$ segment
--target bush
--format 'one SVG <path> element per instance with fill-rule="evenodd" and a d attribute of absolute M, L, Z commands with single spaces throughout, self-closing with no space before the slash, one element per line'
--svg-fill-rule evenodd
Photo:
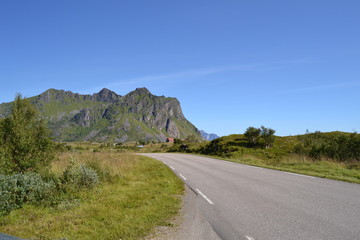
<path fill-rule="evenodd" d="M 275 140 L 275 130 L 274 130 L 270 128 L 266 128 L 263 126 L 259 127 L 261 128 L 249 127 L 247 128 L 244 134 L 244 135 L 248 142 L 249 147 L 256 147 L 267 148 L 265 149 L 272 147 L 273 144 Z"/>
<path fill-rule="evenodd" d="M 324 158 L 329 158 L 334 159 L 340 162 L 360 162 L 360 135 L 356 133 L 349 134 L 339 133 L 334 133 L 328 134 L 317 131 L 313 133 L 308 133 L 302 136 L 299 136 L 300 143 L 294 147 L 294 151 L 299 154 L 308 156 L 315 160 L 318 160 Z"/>
<path fill-rule="evenodd" d="M 232 152 L 236 150 L 230 146 L 226 143 L 223 143 L 220 138 L 212 141 L 205 146 L 200 149 L 199 152 L 202 154 L 207 155 L 211 155 L 223 157 L 230 157 Z"/>
<path fill-rule="evenodd" d="M 103 181 L 112 182 L 113 178 L 110 173 L 110 171 L 107 167 L 101 166 L 100 162 L 96 160 L 90 160 L 86 162 L 86 166 L 91 169 L 95 171 L 99 179 L 99 180 Z"/>
<path fill-rule="evenodd" d="M 22 173 L 29 171 L 35 172 L 44 171 L 50 164 L 54 157 L 53 143 L 50 138 L 48 129 L 45 127 L 45 123 L 40 119 L 39 114 L 27 99 L 22 99 L 19 94 L 16 98 L 9 116 L 0 122 L 0 172 L 5 174 Z"/>
<path fill-rule="evenodd" d="M 184 142 L 180 139 L 176 138 L 174 140 L 174 144 L 181 144 Z"/>
<path fill-rule="evenodd" d="M 57 152 L 61 153 L 66 152 L 73 151 L 73 150 L 72 146 L 68 145 L 65 143 L 57 143 L 55 144 L 54 145 L 54 150 Z"/>
<path fill-rule="evenodd" d="M 99 179 L 98 175 L 96 171 L 82 164 L 78 165 L 75 161 L 71 161 L 69 166 L 66 169 L 63 174 L 62 180 L 64 184 L 66 184 L 71 187 L 80 188 L 86 188 L 90 189 L 94 187 L 99 181 Z"/>
<path fill-rule="evenodd" d="M 248 127 L 245 132 L 244 135 L 247 140 L 250 147 L 255 147 L 258 143 L 260 137 L 261 129 L 253 127 Z"/>
<path fill-rule="evenodd" d="M 21 208 L 25 203 L 38 204 L 47 200 L 51 199 L 55 190 L 55 184 L 52 182 L 45 182 L 38 173 L 29 172 L 27 173 L 20 173 L 12 175 L 0 175 L 0 215 L 4 215 L 8 214 L 11 210 Z"/>

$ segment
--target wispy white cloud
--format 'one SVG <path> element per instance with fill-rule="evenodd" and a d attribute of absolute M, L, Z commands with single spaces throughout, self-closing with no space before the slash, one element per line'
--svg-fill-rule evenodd
<path fill-rule="evenodd" d="M 343 89 L 356 88 L 360 87 L 360 81 L 354 81 L 350 82 L 344 82 L 328 84 L 319 85 L 300 88 L 286 89 L 278 91 L 271 91 L 261 92 L 253 94 L 251 93 L 247 95 L 245 94 L 234 97 L 237 99 L 240 99 L 252 97 L 261 97 L 268 96 L 283 95 L 299 93 L 307 93 L 323 91 L 330 90 L 339 89 Z"/>
<path fill-rule="evenodd" d="M 338 83 L 328 84 L 313 86 L 306 87 L 302 88 L 292 89 L 276 92 L 276 94 L 284 94 L 300 92 L 304 92 L 321 90 L 332 89 L 342 88 L 355 87 L 359 87 L 360 85 L 360 81 L 354 81 L 350 82 L 346 82 Z"/>
<path fill-rule="evenodd" d="M 125 85 L 130 85 L 142 83 L 147 83 L 152 81 L 169 80 L 174 80 L 178 79 L 191 78 L 201 76 L 205 76 L 223 72 L 234 71 L 248 70 L 252 70 L 257 66 L 255 65 L 243 65 L 239 66 L 228 66 L 211 68 L 201 69 L 189 70 L 172 73 L 167 73 L 155 75 L 146 76 L 142 77 L 121 80 L 110 83 L 107 84 L 108 87 L 113 87 Z"/>
<path fill-rule="evenodd" d="M 288 60 L 286 61 L 277 61 L 261 63 L 253 64 L 236 64 L 224 66 L 205 68 L 196 69 L 180 71 L 171 73 L 162 73 L 158 74 L 125 79 L 120 79 L 116 81 L 110 82 L 104 84 L 100 87 L 95 89 L 97 90 L 104 87 L 110 88 L 110 89 L 122 86 L 129 86 L 133 85 L 137 86 L 144 85 L 154 82 L 160 82 L 164 80 L 169 81 L 173 83 L 178 81 L 182 82 L 187 79 L 192 79 L 198 77 L 206 76 L 234 71 L 274 71 L 283 69 L 288 68 L 295 64 L 299 64 L 307 62 L 302 60 Z"/>

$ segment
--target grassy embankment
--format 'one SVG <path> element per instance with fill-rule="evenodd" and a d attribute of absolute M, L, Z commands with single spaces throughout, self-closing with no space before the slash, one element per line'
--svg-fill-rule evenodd
<path fill-rule="evenodd" d="M 356 160 L 351 160 L 347 159 L 342 161 L 327 157 L 312 158 L 305 154 L 300 154 L 296 152 L 296 148 L 302 143 L 301 138 L 308 135 L 280 137 L 275 137 L 275 141 L 272 147 L 267 149 L 262 148 L 250 147 L 243 134 L 234 134 L 209 142 L 195 143 L 184 141 L 180 144 L 167 144 L 166 146 L 154 145 L 147 146 L 139 151 L 158 152 L 167 152 L 165 151 L 188 153 L 214 157 L 219 159 L 267 168 L 314 176 L 331 179 L 356 183 L 360 183 L 360 162 Z M 333 142 L 334 137 L 342 135 L 350 135 L 350 133 L 334 132 L 328 133 L 320 133 L 321 137 L 329 140 L 328 144 Z M 186 150 L 180 146 L 186 146 Z M 360 148 L 358 145 L 356 149 Z"/>
<path fill-rule="evenodd" d="M 228 156 L 224 157 L 220 157 L 221 159 L 245 164 L 279 170 L 325 178 L 350 182 L 356 183 L 360 183 L 360 163 L 352 161 L 340 162 L 333 159 L 327 158 L 314 159 L 304 155 L 296 154 L 294 151 L 295 146 L 299 144 L 299 138 L 296 136 L 280 137 L 276 137 L 273 147 L 268 149 L 250 148 L 246 147 L 247 143 L 242 134 L 236 134 L 220 138 L 220 144 L 225 145 L 229 148 L 230 152 Z M 336 133 L 324 133 L 327 134 L 338 134 Z"/>
<path fill-rule="evenodd" d="M 286 157 L 279 159 L 267 159 L 255 157 L 255 156 L 248 155 L 243 157 L 235 158 L 225 158 L 215 157 L 220 159 L 249 165 L 284 171 L 301 174 L 343 181 L 355 183 L 360 183 L 360 171 L 359 167 L 353 167 L 350 165 L 336 162 L 330 159 L 328 160 L 323 159 L 315 162 L 309 158 L 297 156 L 292 156 Z"/>
<path fill-rule="evenodd" d="M 360 162 L 355 160 L 348 160 L 341 161 L 327 157 L 312 158 L 305 154 L 300 154 L 296 152 L 296 148 L 307 135 L 280 137 L 275 137 L 275 141 L 272 147 L 267 149 L 259 148 L 249 147 L 247 142 L 243 134 L 234 134 L 218 139 L 210 148 L 211 142 L 196 143 L 185 141 L 178 145 L 170 143 L 162 144 L 146 144 L 143 148 L 131 147 L 136 145 L 135 143 L 129 144 L 124 144 L 124 146 L 112 146 L 108 147 L 99 145 L 91 145 L 86 147 L 89 149 L 94 149 L 97 151 L 124 151 L 147 152 L 184 152 L 209 156 L 229 161 L 279 170 L 331 179 L 356 183 L 360 183 Z M 328 139 L 330 144 L 334 141 L 334 137 L 342 135 L 350 135 L 351 133 L 336 132 L 320 133 L 320 139 Z M 187 150 L 181 149 L 181 145 L 187 145 Z M 205 151 L 206 148 L 211 151 Z"/>
<path fill-rule="evenodd" d="M 9 215 L 0 218 L 0 232 L 31 239 L 138 239 L 150 233 L 155 226 L 167 225 L 170 218 L 178 211 L 181 201 L 179 197 L 183 191 L 183 184 L 167 167 L 159 162 L 146 157 L 123 153 L 107 152 L 93 153 L 84 151 L 76 153 L 64 153 L 53 163 L 52 167 L 54 174 L 61 174 L 67 166 L 69 158 L 74 158 L 79 162 L 87 162 L 95 166 L 101 166 L 107 180 L 101 183 L 93 189 L 79 192 L 74 201 L 67 201 L 55 207 L 43 207 L 27 205 L 20 209 L 12 211 Z"/>

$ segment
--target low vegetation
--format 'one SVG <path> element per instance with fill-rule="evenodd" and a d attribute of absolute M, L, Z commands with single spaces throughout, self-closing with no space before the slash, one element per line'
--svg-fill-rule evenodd
<path fill-rule="evenodd" d="M 0 231 L 10 234 L 31 239 L 134 239 L 138 239 L 147 235 L 155 226 L 168 225 L 168 221 L 179 209 L 181 200 L 179 196 L 184 192 L 182 182 L 165 166 L 159 162 L 142 156 L 120 153 L 95 153 L 82 151 L 78 153 L 64 153 L 52 164 L 52 171 L 57 175 L 63 173 L 68 167 L 68 159 L 95 169 L 99 176 L 100 182 L 93 190 L 74 191 L 71 197 L 67 196 L 53 206 L 39 206 L 31 204 L 26 204 L 20 209 L 13 211 L 8 215 L 0 218 Z"/>
<path fill-rule="evenodd" d="M 337 132 L 325 133 L 317 132 L 296 136 L 280 137 L 274 136 L 275 131 L 269 128 L 262 127 L 260 128 L 249 127 L 244 134 L 235 134 L 216 139 L 210 142 L 201 143 L 181 142 L 175 144 L 169 148 L 169 152 L 181 152 L 208 155 L 223 159 L 241 163 L 298 173 L 339 180 L 351 182 L 360 183 L 360 134 Z"/>
<path fill-rule="evenodd" d="M 294 151 L 301 155 L 305 155 L 315 160 L 328 159 L 333 159 L 339 162 L 348 162 L 352 163 L 356 162 L 360 162 L 360 135 L 356 133 L 348 133 L 350 134 L 336 132 L 334 133 L 327 133 L 316 132 L 312 133 L 308 133 L 304 135 L 298 137 L 299 143 L 295 146 Z"/>
<path fill-rule="evenodd" d="M 143 156 L 131 154 L 135 152 L 181 152 L 208 155 L 236 162 L 299 173 L 353 182 L 360 183 L 360 135 L 355 133 L 343 133 L 339 132 L 327 133 L 316 132 L 298 136 L 276 137 L 274 129 L 249 127 L 244 134 L 237 134 L 224 137 L 208 142 L 202 142 L 194 135 L 190 135 L 185 139 L 175 139 L 173 143 L 160 143 L 143 141 L 128 143 L 53 143 L 43 122 L 36 111 L 28 101 L 18 96 L 13 104 L 11 114 L 0 122 L 0 232 L 31 239 L 138 239 L 147 235 L 155 226 L 168 225 L 168 220 L 179 210 L 183 184 L 170 169 L 159 162 Z"/>
<path fill-rule="evenodd" d="M 54 157 L 53 144 L 49 136 L 49 133 L 40 117 L 38 113 L 28 100 L 22 99 L 19 94 L 16 98 L 12 108 L 11 114 L 0 122 L 0 172 L 8 174 L 15 173 L 22 173 L 30 171 L 35 172 L 46 171 Z"/>
<path fill-rule="evenodd" d="M 47 131 L 37 113 L 27 101 L 18 96 L 14 104 L 10 116 L 0 122 L 0 232 L 30 239 L 136 239 L 146 236 L 155 226 L 168 224 L 168 219 L 176 213 L 180 205 L 180 196 L 183 191 L 182 182 L 176 178 L 175 174 L 164 165 L 157 161 L 141 156 L 125 153 L 125 149 L 137 149 L 137 146 L 105 145 L 88 143 L 84 146 L 80 144 L 54 144 L 50 139 Z"/>
<path fill-rule="evenodd" d="M 275 130 L 261 126 L 260 128 L 250 127 L 242 134 L 235 134 L 219 138 L 210 142 L 206 141 L 201 142 L 191 137 L 184 139 L 174 139 L 174 143 L 161 143 L 141 142 L 141 148 L 138 143 L 130 143 L 118 144 L 104 143 L 100 144 L 96 143 L 87 143 L 85 149 L 94 151 L 103 152 L 107 151 L 116 152 L 176 152 L 198 154 L 210 156 L 236 162 L 280 170 L 351 182 L 360 183 L 360 134 L 339 132 L 321 133 L 322 132 L 307 133 L 303 135 L 282 137 L 274 136 Z M 71 147 L 79 150 L 78 144 L 72 143 Z"/>
<path fill-rule="evenodd" d="M 268 148 L 272 147 L 273 144 L 275 140 L 275 130 L 274 130 L 270 128 L 266 128 L 263 126 L 259 127 L 261 128 L 250 127 L 245 131 L 244 135 L 247 140 L 249 146 L 252 147 Z"/>

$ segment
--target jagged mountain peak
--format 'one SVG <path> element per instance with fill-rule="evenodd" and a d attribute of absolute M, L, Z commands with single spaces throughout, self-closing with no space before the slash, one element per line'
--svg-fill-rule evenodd
<path fill-rule="evenodd" d="M 128 94 L 126 95 L 141 95 L 139 96 L 148 95 L 152 95 L 152 94 L 147 88 L 143 87 L 141 88 L 137 88 L 133 91 L 132 91 Z"/>
<path fill-rule="evenodd" d="M 151 94 L 151 92 L 145 87 L 141 87 L 143 88 L 137 88 L 134 90 L 140 94 Z"/>
<path fill-rule="evenodd" d="M 78 102 L 87 101 L 113 103 L 121 99 L 121 96 L 110 90 L 106 88 L 104 88 L 100 91 L 91 95 L 89 94 L 84 94 L 74 93 L 71 91 L 60 90 L 56 89 L 50 88 L 36 97 L 37 101 L 43 101 L 47 103 L 49 103 L 53 101 L 59 102 L 60 101 L 66 101 L 66 99 L 72 99 Z"/>
<path fill-rule="evenodd" d="M 154 95 L 146 88 L 136 88 L 136 89 L 130 92 L 124 96 L 122 101 L 124 105 L 128 106 L 132 106 L 133 111 L 137 106 L 138 104 L 142 105 L 146 104 L 144 105 L 152 104 L 154 98 L 156 98 L 158 97 Z"/>
<path fill-rule="evenodd" d="M 59 90 L 57 89 L 51 88 L 49 89 L 37 96 L 38 100 L 41 101 L 48 103 L 52 101 L 61 101 L 68 97 L 72 98 L 74 97 L 78 97 L 81 95 L 77 94 L 76 94 L 70 91 Z"/>
<path fill-rule="evenodd" d="M 138 88 L 122 97 L 106 87 L 97 93 L 92 94 L 80 94 L 62 90 L 53 89 L 49 89 L 39 95 L 29 98 L 30 102 L 38 109 L 47 123 L 53 134 L 54 139 L 61 141 L 84 141 L 115 142 L 138 141 L 142 140 L 147 141 L 165 141 L 167 137 L 184 138 L 191 135 L 196 135 L 200 138 L 200 133 L 197 128 L 193 125 L 184 117 L 179 101 L 175 98 L 154 95 L 146 88 Z M 10 111 L 11 103 L 0 104 L 0 117 L 6 117 Z"/>
<path fill-rule="evenodd" d="M 200 132 L 203 139 L 209 141 L 211 141 L 215 139 L 219 138 L 219 136 L 213 133 L 208 133 L 203 130 L 200 131 Z"/>
<path fill-rule="evenodd" d="M 107 95 L 113 93 L 116 93 L 107 88 L 104 88 L 100 90 L 97 94 L 102 95 Z"/>
<path fill-rule="evenodd" d="M 121 96 L 110 90 L 106 88 L 103 88 L 102 90 L 97 93 L 93 94 L 92 97 L 93 100 L 103 102 L 107 102 L 112 103 L 117 101 L 121 99 Z"/>

